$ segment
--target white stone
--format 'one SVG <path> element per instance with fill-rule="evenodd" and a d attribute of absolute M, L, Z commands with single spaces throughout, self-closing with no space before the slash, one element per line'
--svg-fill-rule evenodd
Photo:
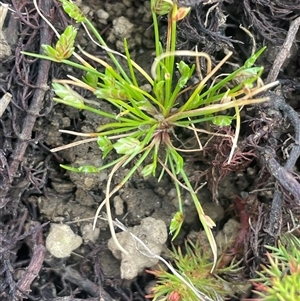
<path fill-rule="evenodd" d="M 110 239 L 108 243 L 108 247 L 116 258 L 121 259 L 121 278 L 130 280 L 136 277 L 145 268 L 150 268 L 158 263 L 158 259 L 150 256 L 145 256 L 150 252 L 133 239 L 129 232 L 122 232 L 116 234 L 119 242 L 128 253 L 129 254 L 125 254 L 120 251 L 116 245 L 113 239 Z M 151 217 L 148 217 L 142 220 L 141 225 L 130 228 L 128 230 L 142 241 L 153 254 L 160 255 L 163 247 L 168 237 L 166 224 L 162 220 L 157 220 Z"/>
<path fill-rule="evenodd" d="M 46 248 L 53 256 L 58 258 L 62 258 L 70 256 L 71 252 L 78 248 L 82 243 L 82 238 L 78 235 L 76 235 L 68 225 L 62 224 L 51 224 L 49 234 L 46 239 Z"/>

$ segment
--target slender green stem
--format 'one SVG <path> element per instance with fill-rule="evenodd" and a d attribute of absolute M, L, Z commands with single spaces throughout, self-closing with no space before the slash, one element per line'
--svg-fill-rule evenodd
<path fill-rule="evenodd" d="M 177 195 L 178 201 L 178 210 L 181 212 L 183 212 L 183 205 L 181 196 L 181 192 L 180 187 L 177 182 L 178 181 L 174 180 L 174 183 Z M 168 161 L 171 168 L 172 173 L 175 178 L 177 178 L 176 175 L 176 169 L 174 165 L 174 161 L 172 157 L 168 154 Z M 176 162 L 175 163 L 176 165 Z"/>
<path fill-rule="evenodd" d="M 166 65 L 169 75 L 168 81 L 167 79 L 166 82 L 166 106 L 167 115 L 169 112 L 172 108 L 174 104 L 175 97 L 171 97 L 172 93 L 173 81 L 174 71 L 175 57 L 176 56 L 172 55 L 166 58 Z M 170 43 L 171 43 L 169 51 L 173 53 L 176 49 L 176 32 L 177 22 L 175 18 L 176 15 L 178 10 L 177 5 L 178 4 L 174 4 L 172 9 L 170 24 L 171 22 L 171 32 Z"/>
<path fill-rule="evenodd" d="M 204 228 L 207 237 L 211 247 L 214 259 L 213 264 L 211 271 L 213 271 L 217 262 L 217 247 L 211 228 L 216 225 L 215 224 L 211 219 L 210 217 L 206 216 L 204 212 L 200 202 L 190 183 L 190 182 L 183 168 L 180 173 L 187 187 L 189 187 L 191 195 L 198 213 L 199 218 Z"/>
<path fill-rule="evenodd" d="M 128 44 L 126 39 L 124 39 L 124 45 L 125 53 L 127 58 L 127 62 L 129 69 L 129 70 L 133 83 L 134 86 L 139 87 L 135 74 L 132 63 L 131 64 L 131 59 L 128 47 Z"/>
<path fill-rule="evenodd" d="M 179 120 L 189 118 L 196 117 L 200 115 L 207 115 L 215 113 L 238 106 L 242 106 L 244 105 L 260 103 L 268 100 L 270 98 L 266 97 L 261 97 L 263 98 L 251 99 L 253 98 L 248 98 L 236 100 L 234 100 L 228 103 L 218 104 L 213 104 L 206 107 L 201 108 L 187 111 L 183 112 L 178 112 L 165 119 L 166 122 L 168 122 L 172 123 Z"/>
<path fill-rule="evenodd" d="M 161 49 L 160 38 L 159 28 L 157 18 L 157 16 L 153 9 L 152 10 L 152 15 L 154 32 L 155 42 L 155 47 L 156 57 L 157 57 L 162 53 Z M 163 80 L 162 79 L 160 70 L 159 68 L 156 72 L 157 77 L 157 81 Z M 151 0 L 151 7 L 155 6 L 154 5 L 155 0 Z"/>
<path fill-rule="evenodd" d="M 107 49 L 107 53 L 115 65 L 116 67 L 121 73 L 123 77 L 128 83 L 132 83 L 132 82 L 120 64 L 112 52 L 108 50 L 108 46 L 107 45 L 97 30 L 91 22 L 86 18 L 85 17 L 85 22 L 89 28 L 93 33 L 101 45 L 102 45 Z"/>
<path fill-rule="evenodd" d="M 166 114 L 168 114 L 171 109 L 173 105 L 170 101 L 172 92 L 172 87 L 174 72 L 174 68 L 175 56 L 171 55 L 166 57 L 164 61 L 165 62 L 164 66 L 166 70 L 165 75 L 165 94 L 164 105 L 166 109 Z M 167 38 L 166 53 L 171 52 L 171 53 L 175 51 L 176 47 L 176 29 L 177 23 L 175 17 L 177 13 L 178 9 L 177 10 L 177 6 L 174 2 L 172 9 L 169 13 L 168 18 L 168 27 Z"/>
<path fill-rule="evenodd" d="M 80 109 L 90 111 L 97 114 L 101 116 L 107 117 L 114 120 L 116 119 L 116 116 L 113 114 L 102 111 L 86 105 L 84 103 Z M 62 102 L 60 99 L 56 98 L 54 98 L 55 101 L 63 103 Z M 69 103 L 68 105 L 70 105 Z"/>
<path fill-rule="evenodd" d="M 44 55 L 33 53 L 22 51 L 21 53 L 29 56 L 47 60 L 58 63 L 60 63 L 85 71 L 90 72 L 97 75 L 98 77 L 102 79 L 104 78 L 104 74 L 100 72 L 93 68 L 87 67 L 83 65 L 79 64 L 69 60 L 63 60 L 59 61 L 56 59 L 55 58 Z"/>

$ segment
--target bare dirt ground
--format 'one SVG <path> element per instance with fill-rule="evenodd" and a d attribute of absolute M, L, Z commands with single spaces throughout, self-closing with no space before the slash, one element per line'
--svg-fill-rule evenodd
<path fill-rule="evenodd" d="M 90 113 L 82 112 L 54 103 L 50 87 L 52 78 L 61 78 L 74 71 L 60 65 L 23 56 L 20 51 L 40 52 L 40 44 L 52 44 L 55 38 L 52 31 L 41 19 L 31 1 L 21 0 L 3 1 L 12 9 L 4 20 L 0 38 L 0 220 L 0 300 L 49 300 L 53 301 L 80 300 L 145 300 L 146 290 L 154 279 L 143 270 L 132 280 L 121 280 L 120 263 L 108 249 L 107 244 L 110 234 L 105 221 L 99 221 L 96 232 L 91 231 L 92 219 L 83 222 L 79 220 L 93 217 L 98 206 L 103 200 L 108 172 L 96 174 L 70 173 L 60 168 L 59 163 L 75 165 L 102 164 L 101 152 L 96 144 L 85 144 L 57 153 L 51 153 L 49 149 L 73 142 L 75 137 L 60 133 L 59 128 L 93 133 L 106 120 Z M 277 90 L 267 93 L 271 101 L 243 110 L 243 126 L 238 148 L 230 166 L 225 163 L 231 148 L 230 142 L 215 136 L 203 152 L 186 158 L 188 173 L 196 188 L 206 181 L 207 185 L 198 191 L 205 211 L 218 223 L 214 235 L 221 237 L 226 223 L 235 238 L 227 251 L 241 259 L 244 269 L 238 281 L 246 283 L 243 294 L 238 290 L 232 301 L 251 296 L 251 287 L 247 280 L 254 275 L 263 259 L 265 244 L 274 245 L 279 234 L 297 227 L 300 210 L 299 158 L 300 152 L 300 124 L 298 115 L 300 86 L 299 43 L 300 5 L 298 1 L 230 0 L 180 0 L 179 5 L 192 5 L 192 12 L 178 26 L 178 49 L 200 49 L 210 54 L 215 64 L 229 50 L 234 52 L 231 62 L 235 66 L 241 65 L 254 51 L 265 45 L 269 47 L 258 63 L 265 68 L 263 78 L 265 83 L 281 80 Z M 145 68 L 150 68 L 153 57 L 151 18 L 148 1 L 115 0 L 81 1 L 81 7 L 95 24 L 112 49 L 122 51 L 122 40 L 127 37 L 134 59 Z M 113 214 L 128 227 L 140 225 L 146 218 L 151 217 L 169 224 L 176 210 L 175 194 L 171 179 L 164 177 L 158 184 L 155 178 L 146 180 L 136 174 L 112 199 Z M 45 239 L 49 235 L 50 224 L 68 224 L 84 241 L 68 258 L 59 259 L 50 255 L 45 246 Z M 38 1 L 40 8 L 58 31 L 62 31 L 70 21 L 64 14 L 58 1 Z M 188 235 L 196 235 L 202 229 L 188 194 L 185 201 L 186 215 L 184 227 L 174 244 L 180 245 Z M 79 31 L 78 43 L 91 53 L 105 59 L 107 55 L 94 45 L 83 32 Z M 126 170 L 121 170 L 114 178 L 114 185 L 118 184 Z M 177 136 L 188 143 L 193 143 L 183 131 Z M 234 128 L 214 129 L 223 133 L 233 132 Z M 3 103 L 9 96 L 13 96 L 7 107 Z M 163 16 L 160 21 L 162 28 L 167 25 Z M 169 237 L 165 247 L 171 246 Z M 103 103 L 110 112 L 110 105 Z M 220 238 L 219 245 L 226 243 Z"/>

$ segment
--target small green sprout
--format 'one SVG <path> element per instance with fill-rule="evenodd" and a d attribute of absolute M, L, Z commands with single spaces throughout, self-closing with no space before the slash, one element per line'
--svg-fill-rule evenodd
<path fill-rule="evenodd" d="M 217 264 L 213 273 L 210 272 L 213 264 L 211 261 L 211 252 L 201 245 L 199 241 L 195 243 L 186 240 L 183 252 L 179 246 L 177 250 L 174 246 L 173 251 L 170 256 L 174 261 L 174 265 L 179 273 L 198 290 L 203 293 L 207 297 L 200 300 L 224 300 L 233 294 L 234 283 L 230 283 L 222 278 L 227 274 L 233 275 L 240 270 L 238 262 L 233 263 L 229 266 L 225 268 L 219 268 Z M 147 272 L 156 276 L 157 281 L 155 286 L 153 287 L 152 292 L 148 297 L 154 301 L 158 300 L 163 301 L 172 300 L 181 301 L 199 301 L 199 298 L 195 291 L 191 290 L 184 282 L 171 272 L 161 268 L 162 269 Z"/>
<path fill-rule="evenodd" d="M 257 273 L 259 278 L 250 280 L 254 283 L 255 293 L 260 297 L 258 298 L 250 300 L 257 301 L 295 301 L 300 300 L 300 291 L 299 287 L 300 279 L 300 239 L 290 234 L 281 236 L 278 247 L 265 246 L 270 252 L 267 253 L 267 258 L 269 262 L 267 266 L 262 265 L 262 271 Z"/>
<path fill-rule="evenodd" d="M 68 59 L 73 53 L 75 48 L 74 47 L 74 42 L 77 34 L 77 30 L 71 25 L 69 25 L 65 30 L 64 32 L 59 38 L 56 44 L 55 48 L 54 48 L 49 45 L 42 45 L 42 47 L 46 55 L 53 58 L 59 62 L 63 60 L 64 59 Z"/>
<path fill-rule="evenodd" d="M 68 14 L 70 18 L 75 20 L 78 23 L 83 22 L 87 19 L 86 18 L 77 5 L 71 1 L 60 1 L 62 4 L 64 11 Z"/>
<path fill-rule="evenodd" d="M 151 10 L 157 14 L 158 15 L 164 15 L 168 14 L 171 10 L 173 6 L 173 1 L 171 0 L 161 0 L 157 1 L 152 1 L 151 4 Z"/>

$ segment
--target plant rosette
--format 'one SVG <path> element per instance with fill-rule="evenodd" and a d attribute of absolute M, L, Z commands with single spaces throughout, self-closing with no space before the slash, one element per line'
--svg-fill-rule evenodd
<path fill-rule="evenodd" d="M 219 268 L 220 258 L 213 273 L 211 270 L 213 263 L 211 260 L 211 251 L 203 246 L 198 240 L 195 244 L 189 240 L 185 242 L 184 253 L 179 246 L 177 250 L 174 246 L 173 251 L 170 255 L 178 271 L 187 281 L 193 285 L 194 290 L 189 289 L 183 281 L 170 272 L 163 269 L 151 271 L 147 271 L 148 273 L 153 274 L 156 278 L 156 284 L 153 288 L 151 294 L 146 297 L 153 298 L 153 301 L 160 300 L 158 301 L 171 300 L 198 301 L 199 299 L 198 291 L 205 295 L 199 300 L 224 300 L 225 298 L 234 294 L 230 283 L 219 275 L 236 274 L 241 269 L 239 266 L 240 262 L 233 262 L 228 266 L 224 268 Z"/>
<path fill-rule="evenodd" d="M 103 160 L 111 151 L 116 153 L 116 159 L 101 166 L 86 166 L 74 167 L 66 165 L 60 166 L 72 172 L 94 173 L 111 168 L 107 183 L 105 200 L 97 210 L 95 222 L 102 207 L 106 206 L 108 221 L 112 236 L 122 252 L 127 252 L 118 242 L 115 235 L 109 202 L 110 197 L 120 189 L 139 168 L 144 177 L 152 175 L 160 179 L 167 173 L 172 179 L 176 189 L 178 201 L 178 211 L 170 223 L 170 231 L 176 238 L 184 220 L 184 213 L 182 201 L 182 189 L 187 190 L 191 196 L 211 247 L 214 260 L 213 269 L 217 260 L 217 249 L 212 230 L 215 225 L 211 218 L 204 213 L 199 199 L 185 171 L 183 154 L 187 152 L 197 152 L 203 149 L 197 133 L 217 134 L 203 129 L 208 122 L 218 126 L 229 126 L 234 119 L 237 128 L 233 137 L 233 147 L 228 159 L 228 165 L 236 148 L 240 126 L 240 108 L 268 100 L 266 97 L 254 98 L 258 94 L 278 84 L 277 81 L 264 86 L 260 77 L 264 68 L 254 66 L 255 62 L 265 49 L 264 47 L 250 57 L 241 67 L 229 74 L 215 76 L 221 67 L 225 64 L 232 54 L 230 51 L 214 68 L 208 54 L 203 52 L 176 50 L 176 24 L 189 13 L 190 8 L 178 7 L 176 3 L 170 0 L 151 0 L 151 7 L 155 40 L 155 58 L 149 74 L 131 59 L 126 40 L 124 40 L 125 55 L 110 49 L 96 29 L 75 4 L 66 0 L 60 0 L 65 11 L 73 20 L 82 24 L 91 40 L 106 52 L 112 63 L 107 62 L 86 52 L 78 46 L 81 54 L 76 53 L 74 45 L 77 30 L 71 25 L 60 35 L 52 25 L 47 21 L 56 33 L 58 40 L 55 46 L 43 45 L 44 54 L 23 53 L 28 55 L 67 65 L 86 72 L 82 79 L 71 76 L 66 79 L 53 81 L 52 88 L 56 95 L 54 101 L 82 110 L 87 110 L 111 120 L 111 122 L 100 125 L 95 133 L 78 133 L 64 130 L 60 132 L 86 137 L 82 141 L 66 145 L 52 150 L 53 152 L 75 146 L 81 143 L 96 142 L 103 153 Z M 173 142 L 177 140 L 176 131 L 183 128 L 189 130 L 194 134 L 199 146 L 195 149 L 187 149 L 175 146 Z M 190 80 L 197 70 L 201 69 L 198 63 L 190 66 L 183 61 L 175 62 L 178 56 L 190 56 L 206 59 L 206 75 L 201 77 L 197 84 L 190 84 Z M 121 182 L 111 190 L 112 177 L 117 170 L 129 164 L 134 161 L 133 166 Z M 159 15 L 167 15 L 168 22 L 166 46 L 161 45 L 158 19 Z M 97 100 L 86 100 L 70 87 L 78 86 L 92 92 Z M 102 100 L 109 102 L 115 109 L 115 114 L 101 109 Z M 138 80 L 136 73 L 140 73 L 151 88 L 150 93 Z M 101 72 L 89 64 L 85 57 L 104 67 L 105 71 Z M 128 72 L 119 64 L 118 58 L 126 59 Z M 231 115 L 223 114 L 231 108 L 235 112 Z M 179 100 L 183 95 L 187 95 L 184 101 Z M 100 108 L 92 105 L 96 103 L 100 104 Z"/>

